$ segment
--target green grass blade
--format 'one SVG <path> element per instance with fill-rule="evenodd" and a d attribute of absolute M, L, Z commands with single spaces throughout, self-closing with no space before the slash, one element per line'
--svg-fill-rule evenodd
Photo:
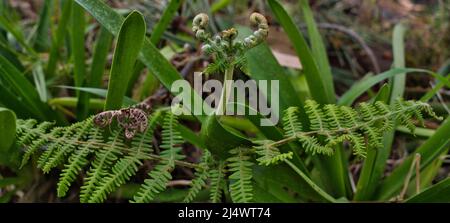
<path fill-rule="evenodd" d="M 119 33 L 117 42 L 114 54 L 112 66 L 110 74 L 107 98 L 106 96 L 105 110 L 114 110 L 122 108 L 122 99 L 125 95 L 129 81 L 131 77 L 133 69 L 135 63 L 143 43 L 146 30 L 145 21 L 143 15 L 136 11 L 134 11 L 129 15 L 128 15 L 123 24 Z"/>
<path fill-rule="evenodd" d="M 34 66 L 32 72 L 35 85 L 37 91 L 42 102 L 46 102 L 48 100 L 48 96 L 46 83 L 45 80 L 45 76 L 42 65 L 40 62 L 37 62 Z"/>
<path fill-rule="evenodd" d="M 146 65 L 153 75 L 155 75 L 167 89 L 172 90 L 171 87 L 174 81 L 182 79 L 181 75 L 178 72 L 163 56 L 153 44 L 147 39 L 145 39 L 139 58 Z M 106 28 L 114 35 L 118 35 L 120 26 L 123 22 L 124 18 L 103 2 L 96 0 L 74 0 L 84 8 Z M 201 107 L 203 106 L 203 100 L 191 87 L 191 94 L 195 98 L 194 103 Z M 196 116 L 199 120 L 203 121 L 205 117 L 203 116 Z M 175 94 L 179 92 L 171 92 Z"/>
<path fill-rule="evenodd" d="M 96 41 L 93 57 L 92 65 L 90 73 L 90 81 L 89 86 L 92 87 L 97 88 L 101 87 L 105 68 L 107 61 L 108 54 L 112 44 L 113 36 L 109 31 L 102 27 L 99 32 L 98 37 Z"/>
<path fill-rule="evenodd" d="M 405 56 L 404 41 L 404 37 L 406 30 L 406 25 L 400 23 L 395 26 L 393 34 L 393 49 L 394 61 L 393 68 L 405 68 Z M 405 87 L 406 79 L 406 74 L 402 73 L 402 74 L 397 75 L 391 79 L 391 91 L 390 104 L 394 101 L 399 97 L 403 97 Z"/>
<path fill-rule="evenodd" d="M 290 17 L 279 2 L 275 0 L 269 0 L 269 5 L 278 21 L 279 21 L 292 43 L 295 50 L 301 61 L 304 71 L 309 88 L 311 92 L 313 99 L 322 104 L 331 103 L 335 103 L 335 97 L 334 92 L 332 88 L 330 88 L 330 77 L 326 77 L 327 74 L 321 73 L 318 67 L 318 64 L 305 39 L 296 26 Z M 332 81 L 331 84 L 332 87 Z"/>
<path fill-rule="evenodd" d="M 450 178 L 446 178 L 446 179 L 428 188 L 422 192 L 406 200 L 407 203 L 422 203 L 439 202 L 443 202 L 447 203 L 450 202 Z"/>
<path fill-rule="evenodd" d="M 373 194 L 385 170 L 386 162 L 391 152 L 392 144 L 394 138 L 395 130 L 392 130 L 385 133 L 383 137 L 383 150 L 375 149 L 369 149 L 369 151 L 360 176 L 357 186 L 357 191 L 354 198 L 356 200 L 369 200 Z M 395 26 L 394 31 L 393 38 L 394 68 L 405 68 L 404 38 L 406 27 L 400 23 Z M 406 73 L 401 73 L 390 78 L 389 84 L 391 90 L 390 95 L 388 100 L 382 100 L 386 103 L 391 104 L 399 97 L 403 97 L 405 87 L 406 77 Z"/>
<path fill-rule="evenodd" d="M 21 103 L 26 103 L 32 113 L 38 118 L 42 120 L 50 119 L 50 114 L 52 113 L 48 107 L 43 103 L 41 101 L 39 95 L 36 91 L 34 87 L 23 74 L 19 71 L 7 60 L 4 57 L 0 56 L 0 79 L 5 81 L 6 86 L 0 86 L 3 88 L 8 88 L 13 89 L 17 96 L 22 98 L 23 102 Z"/>
<path fill-rule="evenodd" d="M 312 54 L 317 63 L 318 68 L 326 88 L 325 90 L 333 94 L 329 96 L 334 96 L 334 87 L 331 69 L 328 58 L 326 48 L 324 44 L 323 39 L 320 34 L 313 16 L 308 0 L 300 0 L 300 6 L 303 13 L 303 18 L 307 26 L 308 34 L 309 36 Z"/>
<path fill-rule="evenodd" d="M 61 2 L 64 3 L 55 36 L 50 50 L 49 59 L 46 70 L 47 78 L 48 79 L 53 77 L 54 76 L 57 65 L 58 60 L 60 56 L 59 51 L 63 43 L 67 32 L 67 26 L 69 23 L 71 17 L 72 7 L 72 1 L 70 0 L 66 0 Z"/>
<path fill-rule="evenodd" d="M 86 24 L 84 10 L 78 5 L 74 4 L 72 7 L 71 28 L 71 47 L 72 55 L 74 63 L 74 70 L 73 68 L 75 87 L 82 87 L 86 86 L 87 79 L 86 76 L 85 53 L 85 39 L 85 30 Z M 79 100 L 77 108 L 77 117 L 80 121 L 87 117 L 88 113 L 88 109 L 87 105 L 89 100 L 89 95 L 83 92 L 77 91 L 77 96 Z"/>
<path fill-rule="evenodd" d="M 46 0 L 43 4 L 39 17 L 39 21 L 37 25 L 36 36 L 35 36 L 33 45 L 35 49 L 39 52 L 43 52 L 49 49 L 50 45 L 50 40 L 49 36 L 50 28 L 50 21 L 55 0 Z"/>
<path fill-rule="evenodd" d="M 301 61 L 312 98 L 322 104 L 336 103 L 332 77 L 325 49 L 323 45 L 322 39 L 317 29 L 309 7 L 308 2 L 304 1 L 301 4 L 304 14 L 306 11 L 305 17 L 310 35 L 316 38 L 314 41 L 318 41 L 311 44 L 314 49 L 310 49 L 305 39 L 299 30 L 281 4 L 275 0 L 269 0 L 269 6 L 291 41 L 295 50 Z M 323 181 L 326 181 L 328 191 L 334 190 L 333 194 L 337 196 L 345 196 L 350 191 L 346 163 L 343 156 L 344 154 L 342 149 L 338 148 L 335 155 L 331 157 L 323 157 L 316 159 L 318 166 L 321 170 Z M 319 65 L 325 66 L 319 69 Z"/>
<path fill-rule="evenodd" d="M 405 179 L 415 155 L 417 153 L 421 155 L 420 169 L 422 170 L 432 163 L 443 151 L 448 149 L 448 144 L 450 141 L 450 137 L 447 136 L 450 131 L 450 118 L 447 118 L 436 131 L 434 135 L 427 140 L 415 151 L 403 161 L 403 163 L 396 168 L 394 170 L 387 178 L 382 181 L 375 195 L 378 200 L 386 200 L 396 195 L 401 189 L 404 183 Z M 414 170 L 411 177 L 412 179 L 416 176 Z"/>
<path fill-rule="evenodd" d="M 344 105 L 349 106 L 360 96 L 372 87 L 378 83 L 386 79 L 403 73 L 410 74 L 410 73 L 417 74 L 421 74 L 425 73 L 430 75 L 442 82 L 447 86 L 450 87 L 450 82 L 444 77 L 431 71 L 422 69 L 406 68 L 395 68 L 388 71 L 382 73 L 362 80 L 356 83 L 343 95 L 341 97 L 338 102 L 339 105 Z"/>
<path fill-rule="evenodd" d="M 96 88 L 84 87 L 63 86 L 62 86 L 55 86 L 61 88 L 68 89 L 85 92 L 90 94 L 98 96 L 104 98 L 106 98 L 108 91 L 105 89 Z M 122 102 L 123 105 L 125 106 L 129 106 L 139 103 L 128 97 L 123 97 Z M 104 107 L 103 105 L 102 110 Z"/>
<path fill-rule="evenodd" d="M 158 22 L 153 29 L 152 32 L 150 39 L 150 42 L 155 45 L 158 43 L 164 32 L 170 24 L 175 14 L 180 6 L 182 2 L 181 0 L 171 0 L 166 8 L 163 13 L 163 14 Z"/>
<path fill-rule="evenodd" d="M 29 45 L 25 39 L 23 34 L 19 28 L 20 26 L 10 21 L 7 17 L 2 15 L 1 17 L 0 15 L 0 27 L 9 32 L 13 36 L 23 49 L 24 49 L 33 57 L 38 57 L 37 54 L 33 48 Z"/>

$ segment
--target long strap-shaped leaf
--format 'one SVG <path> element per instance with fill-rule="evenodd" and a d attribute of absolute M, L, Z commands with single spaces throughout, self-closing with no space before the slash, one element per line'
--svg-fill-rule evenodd
<path fill-rule="evenodd" d="M 441 126 L 436 130 L 435 134 L 431 137 L 414 152 L 399 166 L 383 181 L 378 189 L 376 194 L 376 198 L 380 200 L 385 200 L 390 198 L 396 195 L 396 194 L 402 187 L 409 169 L 416 153 L 420 154 L 421 158 L 420 169 L 422 170 L 430 164 L 439 156 L 442 152 L 448 148 L 450 140 L 448 134 L 450 131 L 450 118 L 447 118 Z M 415 177 L 415 173 L 413 172 L 411 177 Z"/>
<path fill-rule="evenodd" d="M 336 100 L 334 91 L 333 82 L 326 53 L 323 44 L 322 39 L 319 34 L 307 1 L 301 0 L 301 6 L 304 13 L 308 28 L 309 33 L 315 42 L 311 43 L 312 51 L 309 47 L 305 39 L 281 4 L 276 0 L 269 0 L 269 5 L 275 16 L 282 26 L 289 38 L 302 63 L 306 79 L 313 99 L 322 104 L 334 104 Z M 328 190 L 334 191 L 334 195 L 340 196 L 344 196 L 349 193 L 348 173 L 342 148 L 336 148 L 336 154 L 330 157 L 313 158 L 321 172 L 322 179 L 328 187 Z"/>
<path fill-rule="evenodd" d="M 133 11 L 125 20 L 120 30 L 114 54 L 112 66 L 110 73 L 107 98 L 106 96 L 105 110 L 111 110 L 120 109 L 122 106 L 122 101 L 127 89 L 128 83 L 131 77 L 133 68 L 143 43 L 146 30 L 146 27 L 143 15 L 136 11 Z"/>
<path fill-rule="evenodd" d="M 332 78 L 330 73 L 322 73 L 318 65 L 320 64 L 315 59 L 313 54 L 308 46 L 307 42 L 281 4 L 275 0 L 269 0 L 269 5 L 278 21 L 282 26 L 289 38 L 302 63 L 307 82 L 313 99 L 321 104 L 334 103 L 335 99 L 334 91 L 332 87 Z M 315 51 L 319 52 L 320 47 L 315 43 Z M 311 29 L 313 30 L 312 25 L 315 24 L 310 24 Z M 309 22 L 314 21 L 309 18 Z M 304 6 L 303 2 L 301 6 Z"/>
<path fill-rule="evenodd" d="M 144 41 L 139 58 L 160 81 L 166 88 L 171 89 L 172 84 L 177 80 L 181 80 L 182 78 L 178 72 L 163 56 L 153 44 L 146 38 Z M 74 0 L 84 8 L 106 28 L 114 35 L 118 35 L 120 28 L 120 26 L 123 22 L 124 18 L 103 2 L 96 0 Z M 191 88 L 191 94 L 194 98 L 194 103 L 203 106 L 203 101 L 197 93 Z M 197 116 L 198 120 L 203 120 L 204 116 Z M 179 92 L 171 92 L 175 94 Z"/>

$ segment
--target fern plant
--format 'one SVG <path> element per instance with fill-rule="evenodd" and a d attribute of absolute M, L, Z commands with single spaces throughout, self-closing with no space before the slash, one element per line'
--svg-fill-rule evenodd
<path fill-rule="evenodd" d="M 111 193 L 131 180 L 146 160 L 154 160 L 159 161 L 148 174 L 149 178 L 144 181 L 131 202 L 151 202 L 157 195 L 165 190 L 167 185 L 172 178 L 171 172 L 179 165 L 190 167 L 196 170 L 191 186 L 184 201 L 191 203 L 203 188 L 209 187 L 211 202 L 221 202 L 225 191 L 228 187 L 232 202 L 251 202 L 253 198 L 252 179 L 252 166 L 257 165 L 267 166 L 286 162 L 293 157 L 293 152 L 281 153 L 277 147 L 293 141 L 298 141 L 308 154 L 332 155 L 334 145 L 349 141 L 355 154 L 363 157 L 368 147 L 379 148 L 382 133 L 391 127 L 393 122 L 397 121 L 404 124 L 414 131 L 413 118 L 423 119 L 423 113 L 436 117 L 428 104 L 420 102 L 406 101 L 398 99 L 392 108 L 381 102 L 372 104 L 362 103 L 355 109 L 344 106 L 329 105 L 321 106 L 313 101 L 307 101 L 305 107 L 309 118 L 311 131 L 304 132 L 295 107 L 291 107 L 284 112 L 283 119 L 284 138 L 278 141 L 264 140 L 254 140 L 254 147 L 240 147 L 230 150 L 230 158 L 224 161 L 216 159 L 209 151 L 205 150 L 201 162 L 197 164 L 184 162 L 181 145 L 185 142 L 178 129 L 180 124 L 177 116 L 168 111 L 158 110 L 148 117 L 148 128 L 130 139 L 126 138 L 125 127 L 119 125 L 113 130 L 99 127 L 93 121 L 99 117 L 92 117 L 67 127 L 52 127 L 52 123 L 44 122 L 39 124 L 34 120 L 17 120 L 17 143 L 25 149 L 22 165 L 25 165 L 32 155 L 41 151 L 37 166 L 47 173 L 56 167 L 63 166 L 57 187 L 58 197 L 64 197 L 77 177 L 88 166 L 80 192 L 80 201 L 97 203 L 105 201 Z M 153 133 L 158 125 L 162 126 L 162 135 L 161 152 L 156 155 L 152 148 Z M 319 137 L 327 137 L 324 144 L 319 143 Z"/>
<path fill-rule="evenodd" d="M 394 123 L 400 123 L 407 126 L 413 133 L 415 127 L 414 120 L 422 121 L 424 113 L 437 118 L 427 103 L 399 99 L 391 106 L 382 102 L 368 103 L 361 103 L 355 108 L 330 104 L 320 104 L 312 100 L 305 101 L 304 111 L 308 118 L 300 119 L 298 107 L 291 107 L 285 110 L 282 119 L 283 138 L 277 141 L 266 139 L 252 138 L 248 144 L 243 144 L 225 152 L 229 155 L 226 159 L 217 155 L 209 148 L 202 148 L 202 160 L 198 163 L 189 163 L 184 160 L 183 147 L 185 140 L 180 130 L 179 117 L 166 108 L 156 110 L 151 113 L 151 107 L 144 102 L 135 106 L 118 110 L 106 111 L 66 127 L 54 127 L 52 122 L 44 122 L 39 124 L 34 120 L 17 120 L 17 144 L 25 150 L 22 162 L 22 166 L 38 153 L 37 164 L 46 174 L 58 167 L 62 168 L 57 188 L 58 197 L 66 196 L 71 186 L 79 175 L 83 176 L 83 184 L 80 189 L 80 201 L 94 203 L 107 201 L 109 195 L 125 184 L 137 181 L 134 177 L 140 169 L 148 170 L 148 177 L 141 184 L 130 202 L 136 203 L 151 202 L 161 193 L 165 191 L 173 177 L 172 173 L 177 166 L 184 166 L 195 170 L 195 175 L 183 201 L 191 203 L 204 188 L 208 188 L 211 202 L 231 201 L 236 202 L 250 202 L 254 200 L 253 184 L 254 180 L 253 170 L 256 165 L 265 167 L 285 163 L 296 169 L 290 160 L 301 151 L 311 156 L 332 155 L 337 144 L 349 144 L 354 154 L 362 158 L 366 155 L 368 148 L 379 149 L 382 145 L 382 136 L 384 132 L 393 128 Z M 259 28 L 243 41 L 234 41 L 237 35 L 236 29 L 229 29 L 213 37 L 205 31 L 208 23 L 208 17 L 203 13 L 194 18 L 193 24 L 196 37 L 205 42 L 203 48 L 206 53 L 215 55 L 215 62 L 206 69 L 207 73 L 224 71 L 225 81 L 233 79 L 233 68 L 245 66 L 245 51 L 264 41 L 268 34 L 268 25 L 266 19 L 258 13 L 253 13 L 250 18 L 251 22 Z M 153 137 L 158 125 L 162 127 L 162 139 L 158 150 L 153 147 Z M 225 85 L 217 114 L 225 114 L 225 103 L 228 98 L 227 86 Z M 320 194 L 325 194 L 309 177 L 306 181 Z M 286 144 L 291 144 L 292 151 L 284 152 L 279 148 Z M 155 161 L 150 171 L 144 163 L 150 160 Z M 299 170 L 295 169 L 301 176 L 305 175 Z M 332 202 L 334 198 L 326 198 Z"/>

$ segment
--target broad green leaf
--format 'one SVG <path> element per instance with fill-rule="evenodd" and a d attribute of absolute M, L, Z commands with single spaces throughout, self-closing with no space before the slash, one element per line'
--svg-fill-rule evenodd
<path fill-rule="evenodd" d="M 171 90 L 172 82 L 183 79 L 176 69 L 165 59 L 154 45 L 146 38 L 139 57 L 142 62 L 146 65 L 152 74 L 156 76 L 167 89 Z M 106 28 L 114 35 L 118 35 L 120 26 L 123 22 L 124 18 L 104 3 L 104 2 L 96 0 L 74 0 L 84 8 Z M 195 98 L 194 103 L 199 103 L 199 107 L 203 107 L 203 101 L 197 93 L 191 88 L 191 94 Z M 204 120 L 205 116 L 196 116 L 200 121 Z M 171 92 L 175 94 L 179 92 Z"/>
<path fill-rule="evenodd" d="M 11 110 L 4 108 L 0 108 L 0 152 L 4 155 L 8 155 L 4 153 L 7 152 L 10 148 L 15 140 L 16 128 L 16 118 L 15 114 Z"/>
<path fill-rule="evenodd" d="M 420 169 L 422 170 L 432 163 L 443 151 L 448 149 L 450 138 L 448 134 L 450 131 L 450 118 L 447 118 L 436 131 L 434 135 L 427 140 L 418 148 L 413 152 L 404 160 L 402 164 L 395 168 L 391 174 L 385 179 L 381 183 L 375 195 L 378 200 L 386 200 L 396 195 L 401 189 L 404 183 L 407 174 L 416 153 L 421 154 Z M 414 178 L 415 172 L 413 171 L 411 178 Z"/>
<path fill-rule="evenodd" d="M 203 122 L 200 135 L 203 141 L 206 148 L 214 155 L 221 160 L 226 160 L 230 155 L 229 150 L 233 149 L 240 146 L 252 144 L 246 137 L 235 130 L 220 123 L 217 116 L 213 114 L 207 117 L 207 119 Z"/>
<path fill-rule="evenodd" d="M 272 80 L 278 80 L 279 82 L 278 95 L 279 93 L 279 102 L 280 112 L 286 109 L 290 106 L 296 106 L 303 110 L 303 104 L 300 99 L 295 90 L 290 80 L 288 75 L 278 62 L 272 53 L 268 45 L 263 43 L 250 50 L 246 54 L 247 63 L 247 67 L 245 70 L 250 77 L 258 82 L 267 80 L 269 82 Z M 243 27 L 238 27 L 238 29 L 242 35 L 242 36 L 246 36 L 247 34 L 251 34 L 251 30 L 247 28 Z M 269 91 L 266 97 L 270 98 L 273 93 Z M 275 111 L 277 116 L 279 116 L 278 111 Z"/>
<path fill-rule="evenodd" d="M 132 74 L 133 68 L 143 43 L 146 30 L 145 20 L 140 12 L 134 11 L 127 16 L 119 32 L 118 39 L 116 46 L 109 80 L 108 91 L 106 99 L 105 110 L 114 110 L 122 108 L 122 99 L 125 95 L 130 78 Z"/>
<path fill-rule="evenodd" d="M 406 200 L 407 203 L 425 203 L 438 202 L 442 202 L 449 203 L 450 201 L 450 178 L 446 178 L 446 179 L 441 181 L 435 185 L 431 186 L 420 193 Z"/>
<path fill-rule="evenodd" d="M 11 110 L 3 108 L 0 107 L 0 164 L 7 165 L 11 163 L 10 160 L 13 153 L 11 149 L 13 146 L 15 140 L 16 132 L 16 118 L 15 114 Z"/>

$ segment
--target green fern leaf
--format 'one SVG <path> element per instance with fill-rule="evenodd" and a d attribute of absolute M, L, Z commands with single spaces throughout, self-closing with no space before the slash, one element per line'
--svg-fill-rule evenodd
<path fill-rule="evenodd" d="M 247 154 L 249 149 L 241 148 L 231 149 L 230 152 L 233 155 L 227 159 L 228 167 L 231 174 L 229 178 L 231 182 L 229 188 L 230 186 L 230 194 L 233 202 L 240 203 L 247 203 L 252 201 L 253 197 L 253 188 L 251 180 L 252 178 L 252 168 L 253 164 L 250 160 L 251 158 Z"/>

